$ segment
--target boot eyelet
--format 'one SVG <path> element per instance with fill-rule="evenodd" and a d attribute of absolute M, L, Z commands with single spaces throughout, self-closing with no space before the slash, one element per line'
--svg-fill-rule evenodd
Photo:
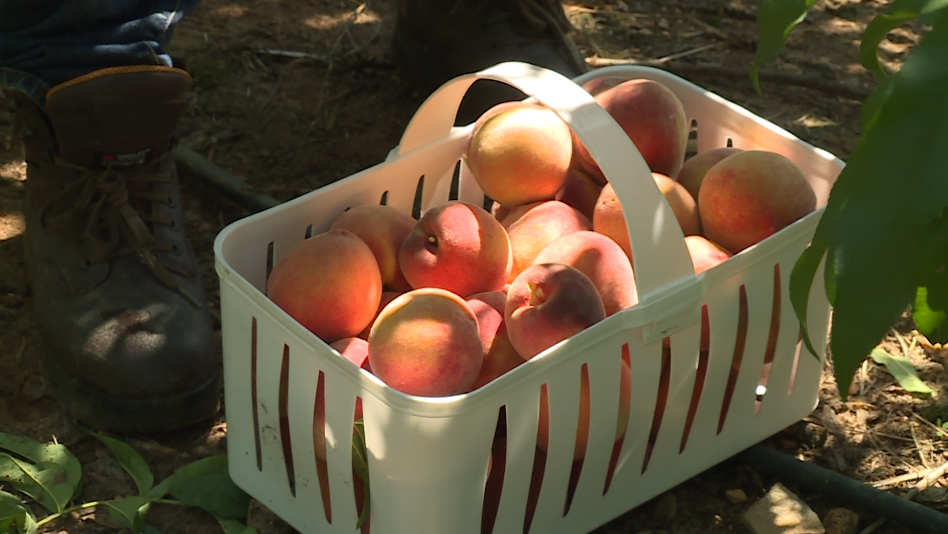
<path fill-rule="evenodd" d="M 176 207 L 174 200 L 171 196 L 167 196 L 167 200 L 165 203 L 167 207 L 172 209 Z"/>
<path fill-rule="evenodd" d="M 79 267 L 84 270 L 90 269 L 91 265 L 91 261 L 87 258 L 85 258 L 79 263 Z"/>
<path fill-rule="evenodd" d="M 172 254 L 180 254 L 180 247 L 176 244 L 172 244 L 171 251 Z"/>
<path fill-rule="evenodd" d="M 170 229 L 173 230 L 177 230 L 178 228 L 178 223 L 173 219 L 171 219 L 169 226 Z"/>

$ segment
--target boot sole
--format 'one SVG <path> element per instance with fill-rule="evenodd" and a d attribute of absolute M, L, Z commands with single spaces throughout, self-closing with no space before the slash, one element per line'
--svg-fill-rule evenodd
<path fill-rule="evenodd" d="M 218 371 L 204 383 L 192 390 L 175 396 L 137 400 L 114 397 L 92 388 L 64 371 L 54 358 L 44 348 L 42 363 L 53 394 L 66 414 L 97 430 L 120 433 L 147 433 L 174 430 L 195 424 L 215 417 L 220 411 L 220 389 L 221 377 Z"/>

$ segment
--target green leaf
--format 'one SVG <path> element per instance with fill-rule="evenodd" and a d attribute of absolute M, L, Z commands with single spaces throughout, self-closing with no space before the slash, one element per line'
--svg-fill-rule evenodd
<path fill-rule="evenodd" d="M 817 229 L 817 235 L 827 243 L 826 274 L 827 293 L 834 310 L 830 345 L 840 395 L 845 401 L 854 372 L 899 316 L 915 298 L 924 277 L 917 266 L 930 262 L 934 251 L 944 241 L 928 239 L 933 224 L 948 208 L 948 180 L 944 179 L 943 153 L 948 150 L 948 75 L 948 11 L 943 10 L 936 23 L 898 73 L 889 78 L 889 95 L 880 105 L 872 126 L 866 129 L 833 188 L 827 207 Z M 798 314 L 801 289 L 805 277 L 791 282 L 793 304 Z M 806 274 L 813 265 L 799 263 L 808 259 L 801 256 L 793 275 Z M 893 244 L 898 244 L 898 253 L 893 253 Z"/>
<path fill-rule="evenodd" d="M 873 349 L 870 355 L 875 362 L 886 367 L 889 372 L 895 379 L 902 388 L 911 393 L 930 394 L 932 391 L 919 377 L 916 370 L 910 361 L 906 357 L 889 354 L 888 352 L 880 348 Z"/>
<path fill-rule="evenodd" d="M 81 481 L 81 466 L 78 460 L 64 445 L 55 443 L 41 443 L 22 436 L 13 435 L 0 432 L 0 449 L 6 450 L 28 459 L 37 464 L 53 464 L 62 468 L 66 476 L 65 481 L 72 489 L 70 498 L 74 497 Z"/>
<path fill-rule="evenodd" d="M 868 131 L 874 125 L 880 109 L 889 96 L 891 89 L 888 77 L 880 82 L 865 101 L 860 112 L 860 125 L 863 132 Z"/>
<path fill-rule="evenodd" d="M 61 465 L 48 463 L 41 463 L 34 465 L 25 460 L 20 459 L 6 453 L 0 453 L 0 481 L 6 481 L 15 489 L 27 495 L 52 512 L 61 512 L 68 504 L 75 488 L 69 483 L 66 471 Z"/>
<path fill-rule="evenodd" d="M 17 532 L 21 533 L 32 532 L 36 531 L 36 522 L 31 510 L 22 504 L 17 497 L 9 493 L 0 490 L 0 532 L 4 533 L 13 532 L 14 526 Z M 32 531 L 29 528 L 32 523 Z"/>
<path fill-rule="evenodd" d="M 817 354 L 809 334 L 807 318 L 810 291 L 818 269 L 827 249 L 827 244 L 814 238 L 813 242 L 806 248 L 793 267 L 789 284 L 789 289 L 791 302 L 801 326 L 803 342 L 810 353 L 818 359 L 822 359 L 823 354 Z"/>
<path fill-rule="evenodd" d="M 804 20 L 809 9 L 815 4 L 817 0 L 765 0 L 760 7 L 758 18 L 758 43 L 753 63 L 750 70 L 750 77 L 756 92 L 761 93 L 758 77 L 758 72 L 760 67 L 774 58 L 783 48 L 793 28 Z"/>
<path fill-rule="evenodd" d="M 929 287 L 918 287 L 915 302 L 913 306 L 913 319 L 918 330 L 932 342 L 944 343 L 948 343 L 948 313 L 943 306 L 935 309 L 929 303 L 928 295 L 929 291 Z M 948 284 L 942 284 L 940 289 L 945 290 Z M 948 282 L 947 276 L 945 282 Z"/>
<path fill-rule="evenodd" d="M 137 534 L 141 533 L 144 528 L 144 515 L 146 514 L 151 503 L 151 499 L 144 496 L 133 496 L 124 498 L 107 501 L 103 501 L 103 505 L 107 506 L 112 517 Z"/>
<path fill-rule="evenodd" d="M 215 515 L 216 520 L 217 519 L 225 534 L 256 534 L 257 532 L 255 528 L 244 524 L 239 521 L 231 519 L 223 519 Z"/>
<path fill-rule="evenodd" d="M 140 495 L 144 495 L 152 488 L 154 481 L 154 477 L 146 462 L 136 450 L 126 443 L 111 437 L 101 434 L 95 432 L 90 429 L 82 428 L 86 433 L 92 436 L 107 446 L 116 458 L 119 463 L 123 468 L 134 480 L 138 489 Z"/>
<path fill-rule="evenodd" d="M 224 519 L 246 520 L 250 497 L 233 482 L 228 473 L 227 456 L 222 455 L 203 458 L 181 468 L 176 472 L 169 493 L 184 504 L 201 508 Z"/>
<path fill-rule="evenodd" d="M 937 218 L 923 237 L 932 253 L 930 257 L 919 263 L 920 278 L 912 310 L 914 322 L 918 330 L 932 342 L 948 343 L 948 218 L 944 216 Z"/>
<path fill-rule="evenodd" d="M 865 30 L 859 52 L 859 59 L 865 68 L 881 78 L 888 76 L 879 62 L 877 50 L 880 43 L 890 31 L 904 24 L 915 20 L 922 16 L 929 20 L 936 15 L 938 11 L 948 7 L 948 0 L 895 0 L 888 6 L 884 12 L 874 17 Z"/>
<path fill-rule="evenodd" d="M 171 489 L 176 479 L 174 474 L 164 479 L 161 483 L 160 483 L 151 488 L 145 495 L 153 499 L 159 499 L 165 496 Z"/>
<path fill-rule="evenodd" d="M 143 523 L 142 534 L 164 534 L 160 530 L 153 526 L 147 523 Z"/>
<path fill-rule="evenodd" d="M 16 532 L 20 534 L 35 534 L 37 530 L 36 520 L 31 510 L 27 507 L 15 496 L 0 489 L 0 533 L 9 533 Z"/>

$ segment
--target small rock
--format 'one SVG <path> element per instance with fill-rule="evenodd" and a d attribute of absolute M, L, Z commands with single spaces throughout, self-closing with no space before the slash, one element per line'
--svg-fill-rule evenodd
<path fill-rule="evenodd" d="M 825 534 L 825 529 L 817 514 L 793 493 L 781 484 L 777 483 L 769 490 L 767 494 L 751 506 L 743 516 L 743 524 L 754 534 Z"/>
<path fill-rule="evenodd" d="M 833 508 L 825 516 L 823 520 L 823 524 L 826 530 L 826 534 L 851 534 L 855 533 L 858 526 L 859 520 L 858 514 L 846 508 Z"/>
<path fill-rule="evenodd" d="M 656 503 L 654 511 L 654 516 L 656 520 L 665 523 L 671 523 L 677 515 L 677 500 L 673 493 L 666 493 L 660 497 Z"/>
<path fill-rule="evenodd" d="M 747 501 L 748 497 L 744 491 L 740 489 L 734 489 L 725 491 L 725 497 L 733 504 L 739 504 Z"/>

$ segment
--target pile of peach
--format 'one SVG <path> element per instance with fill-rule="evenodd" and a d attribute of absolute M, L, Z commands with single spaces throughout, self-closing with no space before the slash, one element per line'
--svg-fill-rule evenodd
<path fill-rule="evenodd" d="M 512 102 L 497 105 L 477 119 L 463 160 L 485 194 L 495 202 L 491 211 L 463 201 L 450 201 L 430 208 L 418 219 L 384 204 L 354 207 L 341 214 L 326 231 L 296 244 L 274 265 L 266 290 L 270 299 L 345 358 L 405 394 L 433 397 L 471 393 L 562 341 L 637 303 L 633 258 L 622 205 L 587 149 L 554 112 L 538 104 Z M 816 208 L 816 195 L 800 170 L 787 158 L 774 152 L 721 147 L 705 151 L 684 161 L 689 127 L 682 104 L 671 90 L 656 81 L 598 79 L 583 86 L 620 125 L 641 154 L 682 229 L 697 274 L 773 234 Z M 622 383 L 623 406 L 629 407 L 630 368 L 623 362 Z M 707 350 L 708 334 L 705 316 L 701 344 Z M 585 448 L 577 446 L 575 459 L 582 459 Z M 549 424 L 541 418 L 540 436 Z"/>
<path fill-rule="evenodd" d="M 326 231 L 295 245 L 274 266 L 266 289 L 270 299 L 347 358 L 399 391 L 419 396 L 447 396 L 473 391 L 559 342 L 637 302 L 632 253 L 622 207 L 612 188 L 583 144 L 554 112 L 538 104 L 507 102 L 488 110 L 475 123 L 464 161 L 486 195 L 494 200 L 492 213 L 468 202 L 450 201 L 429 209 L 418 219 L 387 205 L 366 205 L 346 210 Z M 816 208 L 816 196 L 800 170 L 788 159 L 774 152 L 721 147 L 705 151 L 685 160 L 688 126 L 683 106 L 674 93 L 655 80 L 596 79 L 583 86 L 619 124 L 643 156 L 681 227 L 698 274 L 769 236 Z"/>

